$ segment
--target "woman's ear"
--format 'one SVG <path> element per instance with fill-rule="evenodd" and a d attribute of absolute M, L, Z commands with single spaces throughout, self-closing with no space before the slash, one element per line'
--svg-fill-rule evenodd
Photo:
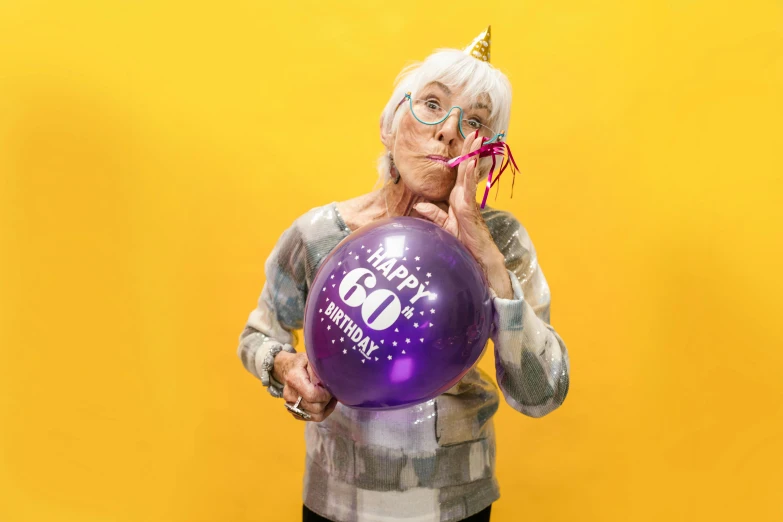
<path fill-rule="evenodd" d="M 381 116 L 380 125 L 380 138 L 383 145 L 389 150 L 393 150 L 393 137 L 390 132 L 387 132 L 385 127 L 384 122 L 383 116 Z"/>

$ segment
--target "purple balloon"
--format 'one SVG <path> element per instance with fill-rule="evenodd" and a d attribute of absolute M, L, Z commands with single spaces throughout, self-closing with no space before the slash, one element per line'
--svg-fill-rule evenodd
<path fill-rule="evenodd" d="M 486 347 L 492 320 L 492 305 L 487 282 L 478 263 L 456 238 L 435 224 L 420 218 L 401 217 L 384 219 L 363 227 L 347 236 L 323 261 L 316 275 L 306 303 L 304 322 L 306 352 L 313 369 L 329 392 L 342 404 L 355 408 L 374 410 L 395 409 L 429 400 L 449 389 L 461 379 L 480 357 Z"/>

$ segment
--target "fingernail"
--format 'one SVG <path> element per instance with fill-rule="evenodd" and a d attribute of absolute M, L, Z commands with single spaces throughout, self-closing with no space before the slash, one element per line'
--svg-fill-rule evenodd
<path fill-rule="evenodd" d="M 474 139 L 478 137 L 479 133 L 479 130 L 477 130 L 475 134 Z"/>

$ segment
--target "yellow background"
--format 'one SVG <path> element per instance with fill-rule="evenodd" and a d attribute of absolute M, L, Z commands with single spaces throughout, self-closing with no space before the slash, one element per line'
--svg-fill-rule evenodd
<path fill-rule="evenodd" d="M 264 282 L 263 264 L 281 231 L 308 208 L 370 191 L 375 178 L 379 114 L 399 69 L 439 47 L 461 47 L 492 23 L 492 62 L 507 73 L 515 89 L 509 140 L 522 171 L 512 200 L 507 179 L 494 206 L 512 211 L 530 231 L 552 291 L 552 323 L 570 348 L 573 382 L 564 407 L 541 419 L 526 418 L 503 404 L 496 417 L 501 498 L 493 507 L 493 521 L 783 520 L 783 392 L 780 294 L 783 120 L 783 3 L 670 0 L 583 2 L 307 2 L 2 1 L 0 9 L 0 521 L 167 521 L 299 521 L 304 453 L 303 430 L 242 366 L 236 354 L 237 338 Z M 491 354 L 480 365 L 492 371 Z"/>

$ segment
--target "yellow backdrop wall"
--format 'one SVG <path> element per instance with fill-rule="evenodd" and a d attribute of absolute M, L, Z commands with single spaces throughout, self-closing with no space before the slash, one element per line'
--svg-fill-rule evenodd
<path fill-rule="evenodd" d="M 507 73 L 515 88 L 509 139 L 522 171 L 512 200 L 505 182 L 495 206 L 512 211 L 530 231 L 552 291 L 552 323 L 570 348 L 572 388 L 564 407 L 541 419 L 526 418 L 503 404 L 496 418 L 501 497 L 493 510 L 493 521 L 782 520 L 783 414 L 780 254 L 783 122 L 783 4 L 779 1 L 724 2 L 689 0 L 518 2 L 243 2 L 103 2 L 1 1 L 0 7 L 0 521 L 167 521 L 298 521 L 304 454 L 303 430 L 243 367 L 235 353 L 238 335 L 263 286 L 263 263 L 282 230 L 308 208 L 370 191 L 375 178 L 378 118 L 400 68 L 440 47 L 462 47 L 491 22 L 494 64 Z M 492 372 L 491 353 L 480 364 Z"/>

